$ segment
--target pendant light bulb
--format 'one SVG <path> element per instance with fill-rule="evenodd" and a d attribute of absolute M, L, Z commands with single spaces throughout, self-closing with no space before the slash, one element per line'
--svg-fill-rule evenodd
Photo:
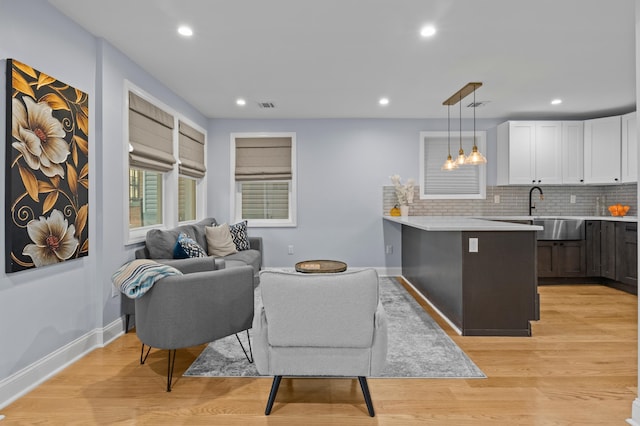
<path fill-rule="evenodd" d="M 486 158 L 479 152 L 476 142 L 476 114 L 475 109 L 477 106 L 475 93 L 476 87 L 474 86 L 473 96 L 474 94 L 473 105 L 473 145 L 471 154 L 465 159 L 465 164 L 474 165 L 486 164 L 487 162 Z"/>
<path fill-rule="evenodd" d="M 466 164 L 475 165 L 486 164 L 487 162 L 486 158 L 479 152 L 477 147 L 475 144 L 472 149 L 472 153 L 466 158 L 465 163 Z"/>
<path fill-rule="evenodd" d="M 441 169 L 442 170 L 446 171 L 450 171 L 454 170 L 458 168 L 458 164 L 454 161 L 453 160 L 451 155 L 448 155 L 447 159 L 443 165 Z"/>

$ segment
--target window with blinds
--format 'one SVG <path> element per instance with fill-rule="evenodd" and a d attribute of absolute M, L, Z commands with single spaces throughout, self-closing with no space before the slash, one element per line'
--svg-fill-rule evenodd
<path fill-rule="evenodd" d="M 126 111 L 129 172 L 128 195 L 128 242 L 136 242 L 144 239 L 148 229 L 154 227 L 168 227 L 176 226 L 180 223 L 196 221 L 203 214 L 206 203 L 205 183 L 206 167 L 206 132 L 199 128 L 180 113 L 131 84 L 126 82 Z"/>
<path fill-rule="evenodd" d="M 235 188 L 235 196 L 233 210 L 233 214 L 236 221 L 247 220 L 249 226 L 295 226 L 296 213 L 295 208 L 295 134 L 291 133 L 284 134 L 232 134 L 233 174 L 233 180 Z"/>
<path fill-rule="evenodd" d="M 420 199 L 484 199 L 486 195 L 486 166 L 463 165 L 452 171 L 441 170 L 443 164 L 447 158 L 449 152 L 447 132 L 420 132 Z M 462 132 L 462 147 L 466 154 L 470 153 L 473 145 L 473 132 Z M 460 133 L 451 134 L 451 155 L 455 160 L 460 146 Z M 480 152 L 485 152 L 486 140 L 486 132 L 476 132 L 476 143 Z"/>

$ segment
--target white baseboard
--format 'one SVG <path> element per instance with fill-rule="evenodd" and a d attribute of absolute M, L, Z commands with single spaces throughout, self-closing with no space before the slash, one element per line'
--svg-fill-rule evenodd
<path fill-rule="evenodd" d="M 632 417 L 626 420 L 627 423 L 633 426 L 640 426 L 640 399 L 638 398 L 637 398 L 633 401 L 632 406 Z"/>
<path fill-rule="evenodd" d="M 124 333 L 123 328 L 123 318 L 119 318 L 103 328 L 93 330 L 80 337 L 12 375 L 0 381 L 0 410 L 35 388 L 67 367 L 97 348 L 103 347 L 111 342 Z"/>
<path fill-rule="evenodd" d="M 457 334 L 462 335 L 461 330 L 445 315 L 426 297 L 405 277 L 403 275 L 402 277 L 408 284 L 412 288 L 413 288 L 420 298 L 426 302 L 441 318 L 447 322 L 447 323 Z"/>

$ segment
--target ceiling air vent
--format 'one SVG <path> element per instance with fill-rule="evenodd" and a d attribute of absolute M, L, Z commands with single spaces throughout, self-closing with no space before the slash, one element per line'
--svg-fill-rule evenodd
<path fill-rule="evenodd" d="M 261 108 L 266 109 L 271 109 L 275 108 L 275 104 L 272 102 L 258 102 L 258 106 Z"/>
<path fill-rule="evenodd" d="M 474 108 L 481 107 L 489 103 L 489 101 L 475 101 L 477 102 L 472 102 L 467 105 L 468 108 Z"/>

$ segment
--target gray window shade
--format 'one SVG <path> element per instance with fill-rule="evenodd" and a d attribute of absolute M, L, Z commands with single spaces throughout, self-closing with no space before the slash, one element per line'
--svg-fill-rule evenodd
<path fill-rule="evenodd" d="M 235 178 L 237 181 L 258 180 L 290 180 L 292 176 L 291 158 L 292 140 L 288 137 L 260 137 L 258 138 L 236 138 L 236 157 Z"/>
<path fill-rule="evenodd" d="M 179 120 L 179 157 L 180 161 L 179 170 L 180 174 L 196 178 L 200 178 L 204 177 L 206 172 L 204 152 L 205 140 L 205 135 Z"/>
<path fill-rule="evenodd" d="M 423 138 L 424 150 L 424 179 L 423 186 L 425 195 L 475 195 L 480 193 L 480 167 L 476 166 L 462 166 L 452 171 L 440 170 L 448 154 L 447 136 L 441 137 L 433 137 Z M 455 159 L 459 148 L 459 140 L 456 136 L 455 141 L 452 137 L 451 146 L 452 157 Z M 472 144 L 472 138 L 463 137 L 462 142 L 466 152 L 470 151 Z"/>
<path fill-rule="evenodd" d="M 173 139 L 174 117 L 133 93 L 129 92 L 129 141 L 133 149 L 129 154 L 130 167 L 153 170 L 163 172 L 171 170 L 176 161 L 173 155 Z"/>

